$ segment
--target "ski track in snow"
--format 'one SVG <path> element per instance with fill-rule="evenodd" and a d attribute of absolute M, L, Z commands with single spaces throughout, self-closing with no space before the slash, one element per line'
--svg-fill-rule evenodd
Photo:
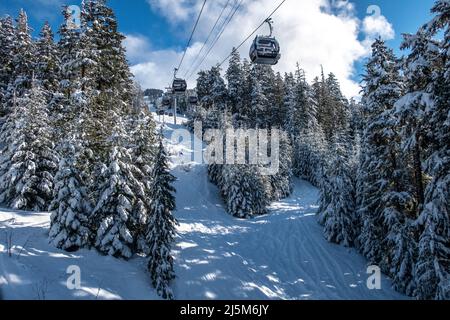
<path fill-rule="evenodd" d="M 174 251 L 177 278 L 173 285 L 176 299 L 403 299 L 407 298 L 391 289 L 390 280 L 383 276 L 382 290 L 369 290 L 366 286 L 366 260 L 354 250 L 328 243 L 324 238 L 315 216 L 318 191 L 307 182 L 295 180 L 295 193 L 289 198 L 273 204 L 268 215 L 249 220 L 236 219 L 225 212 L 217 188 L 208 182 L 206 165 L 191 161 L 192 144 L 177 144 L 167 139 L 167 145 L 171 156 L 173 172 L 177 178 L 177 210 L 175 214 L 180 223 Z M 100 255 L 93 250 L 84 250 L 74 253 L 60 251 L 48 244 L 49 213 L 18 212 L 0 209 L 0 298 L 7 299 L 159 299 L 151 286 L 144 257 L 137 257 L 128 262 Z M 81 289 L 71 291 L 65 286 L 69 275 L 65 272 L 71 264 L 81 267 Z M 6 234 L 12 234 L 12 257 L 8 256 L 6 248 Z M 182 129 L 172 123 L 166 125 L 164 132 L 169 138 L 174 129 Z"/>

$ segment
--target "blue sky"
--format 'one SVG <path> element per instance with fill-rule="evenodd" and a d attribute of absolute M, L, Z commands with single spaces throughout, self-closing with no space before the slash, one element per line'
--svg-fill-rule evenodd
<path fill-rule="evenodd" d="M 275 32 L 282 40 L 282 48 L 290 50 L 282 56 L 286 58 L 278 70 L 283 72 L 295 68 L 294 60 L 305 62 L 307 72 L 313 77 L 322 63 L 327 70 L 337 73 L 343 82 L 349 96 L 356 91 L 355 86 L 349 82 L 357 82 L 365 56 L 361 47 L 368 45 L 365 41 L 374 36 L 372 31 L 364 30 L 363 23 L 368 16 L 367 7 L 377 5 L 381 11 L 381 32 L 391 47 L 401 54 L 398 48 L 401 41 L 401 33 L 414 32 L 431 17 L 429 11 L 435 0 L 362 0 L 348 1 L 353 5 L 342 14 L 340 5 L 325 16 L 314 7 L 323 5 L 328 0 L 288 0 L 275 16 Z M 170 73 L 171 66 L 175 64 L 182 52 L 192 27 L 193 20 L 202 1 L 198 0 L 110 0 L 109 4 L 113 7 L 118 17 L 120 30 L 130 38 L 126 43 L 129 53 L 129 58 L 139 81 L 145 86 L 153 85 L 161 87 L 166 80 L 157 81 L 155 77 Z M 226 55 L 234 44 L 238 44 L 246 35 L 245 30 L 251 30 L 278 4 L 280 0 L 245 0 L 235 19 L 231 23 L 221 42 L 206 61 L 203 68 L 216 62 Z M 60 10 L 62 4 L 79 4 L 81 0 L 0 0 L 0 15 L 8 14 L 16 17 L 19 8 L 23 8 L 28 12 L 30 23 L 35 30 L 35 36 L 43 22 L 47 19 L 56 30 L 62 21 Z M 204 18 L 200 21 L 200 28 L 195 37 L 187 57 L 186 69 L 194 59 L 214 22 L 225 0 L 209 0 Z M 317 15 L 316 21 L 320 20 L 324 27 L 320 24 L 316 26 L 309 17 Z M 333 2 L 347 4 L 348 0 L 329 0 Z M 340 47 L 340 43 L 349 46 L 349 50 Z M 246 55 L 248 48 L 241 50 L 241 55 Z M 321 29 L 314 33 L 308 28 Z M 390 24 L 393 32 L 387 30 Z M 298 11 L 298 20 L 294 15 Z M 329 34 L 335 29 L 336 34 Z M 360 23 L 356 30 L 354 25 Z"/>

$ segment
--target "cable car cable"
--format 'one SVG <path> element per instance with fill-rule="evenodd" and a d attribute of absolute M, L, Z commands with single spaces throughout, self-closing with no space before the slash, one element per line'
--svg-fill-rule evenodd
<path fill-rule="evenodd" d="M 234 49 L 234 51 L 236 51 L 252 37 L 266 22 L 269 19 L 274 15 L 287 0 L 283 0 L 272 12 L 253 32 Z M 232 55 L 233 52 L 232 52 L 218 65 L 219 67 L 223 65 Z"/>
<path fill-rule="evenodd" d="M 204 62 L 211 52 L 221 37 L 224 31 L 230 22 L 241 5 L 243 1 L 244 0 L 236 0 L 230 11 L 220 27 L 218 32 L 208 50 L 203 56 L 200 61 L 194 68 L 190 74 L 188 78 L 189 79 L 191 78 Z"/>
<path fill-rule="evenodd" d="M 200 56 L 205 48 L 211 37 L 219 22 L 223 15 L 231 0 L 227 0 L 226 4 L 225 5 L 222 9 L 220 14 L 217 19 L 210 32 L 202 46 L 196 57 L 191 65 L 184 75 L 185 79 L 199 59 Z"/>
<path fill-rule="evenodd" d="M 188 49 L 193 38 L 193 36 L 195 32 L 199 22 L 202 14 L 204 10 L 207 0 L 204 0 L 203 4 L 196 21 L 194 26 L 187 44 L 180 62 L 178 68 L 176 69 L 180 70 L 181 67 L 186 55 Z"/>
<path fill-rule="evenodd" d="M 223 34 L 226 28 L 233 18 L 241 6 L 244 0 L 240 0 L 240 2 L 238 3 L 239 0 L 237 0 L 236 3 L 237 4 L 233 11 L 233 8 L 232 11 L 225 22 L 221 31 L 215 39 L 212 45 L 204 56 L 200 63 L 197 66 L 190 75 L 187 80 L 189 80 L 195 73 L 195 71 L 199 69 L 208 56 Z"/>

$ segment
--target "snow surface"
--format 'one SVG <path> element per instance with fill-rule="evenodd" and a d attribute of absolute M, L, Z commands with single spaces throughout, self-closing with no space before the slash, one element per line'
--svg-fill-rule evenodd
<path fill-rule="evenodd" d="M 142 258 L 136 258 L 128 262 L 110 257 L 101 255 L 94 251 L 82 250 L 75 253 L 68 253 L 59 250 L 48 244 L 48 230 L 50 223 L 50 215 L 46 213 L 38 213 L 16 212 L 0 209 L 0 289 L 3 295 L 3 299 L 30 299 L 34 300 L 45 299 L 49 300 L 90 299 L 159 299 L 150 284 L 150 279 L 146 272 L 146 261 Z M 69 290 L 66 285 L 67 280 L 70 275 L 66 273 L 68 267 L 74 265 L 79 266 L 81 270 L 81 290 Z M 6 232 L 12 235 L 13 248 L 11 258 L 6 252 Z"/>
<path fill-rule="evenodd" d="M 368 276 L 366 260 L 354 250 L 331 244 L 325 240 L 316 219 L 318 191 L 307 182 L 300 180 L 295 180 L 295 192 L 290 198 L 273 204 L 268 215 L 251 220 L 240 220 L 232 217 L 226 213 L 216 187 L 208 182 L 206 165 L 191 160 L 192 144 L 187 142 L 179 144 L 167 139 L 168 150 L 171 155 L 173 173 L 179 179 L 176 183 L 178 209 L 175 214 L 180 223 L 176 244 L 174 248 L 176 279 L 173 284 L 175 299 L 407 299 L 391 288 L 390 280 L 383 276 L 381 290 L 369 290 L 366 285 Z M 7 299 L 159 299 L 151 286 L 144 257 L 137 257 L 128 262 L 101 255 L 94 251 L 84 250 L 74 253 L 67 253 L 50 246 L 47 239 L 50 217 L 48 213 L 28 213 L 0 209 L 0 298 Z M 81 289 L 72 291 L 66 288 L 67 268 L 72 265 L 78 265 L 81 269 Z M 175 129 L 183 129 L 180 125 L 176 126 L 170 118 L 166 117 L 165 134 L 168 138 Z M 12 257 L 8 256 L 6 249 L 7 234 L 12 234 Z M 196 152 L 202 152 L 201 146 Z"/>

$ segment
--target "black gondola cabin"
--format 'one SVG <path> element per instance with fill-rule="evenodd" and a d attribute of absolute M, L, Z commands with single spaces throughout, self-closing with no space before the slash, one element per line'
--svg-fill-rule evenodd
<path fill-rule="evenodd" d="M 172 89 L 174 93 L 182 93 L 186 92 L 187 88 L 187 84 L 185 80 L 183 79 L 176 78 L 173 80 Z"/>
<path fill-rule="evenodd" d="M 252 45 L 250 49 L 250 58 L 252 62 L 256 64 L 271 65 L 276 65 L 281 57 L 280 50 L 280 46 L 278 42 L 275 38 L 271 37 L 263 36 L 257 36 L 254 40 Z"/>

